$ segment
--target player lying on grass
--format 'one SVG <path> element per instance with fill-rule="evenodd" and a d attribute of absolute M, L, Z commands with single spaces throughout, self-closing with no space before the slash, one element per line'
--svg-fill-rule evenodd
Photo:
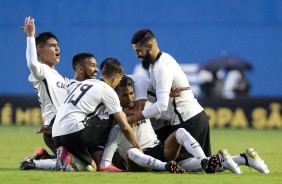
<path fill-rule="evenodd" d="M 141 171 L 144 169 L 137 168 L 132 165 L 132 161 L 142 167 L 158 170 L 165 170 L 165 162 L 176 159 L 179 153 L 181 146 L 184 146 L 186 150 L 194 156 L 196 162 L 208 173 L 214 173 L 216 168 L 219 163 L 217 156 L 212 156 L 208 160 L 199 144 L 185 129 L 181 128 L 172 133 L 166 140 L 164 143 L 160 142 L 157 138 L 149 119 L 145 119 L 132 125 L 135 135 L 144 153 L 139 150 L 132 147 L 129 142 L 125 140 L 118 130 L 112 129 L 103 156 L 99 170 L 102 170 L 110 165 L 113 155 L 117 148 L 120 154 L 126 162 L 131 171 Z M 134 89 L 134 82 L 129 76 L 124 75 L 120 83 L 115 89 L 119 97 L 123 109 L 129 109 L 134 107 L 135 94 Z"/>

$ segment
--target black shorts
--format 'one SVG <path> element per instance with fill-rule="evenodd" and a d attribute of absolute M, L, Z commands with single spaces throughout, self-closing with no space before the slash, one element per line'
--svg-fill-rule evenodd
<path fill-rule="evenodd" d="M 155 158 L 164 162 L 166 162 L 166 160 L 164 154 L 164 143 L 159 143 L 158 145 L 152 148 L 147 148 L 143 150 L 144 154 L 151 156 Z"/>
<path fill-rule="evenodd" d="M 92 161 L 92 157 L 89 151 L 94 151 L 98 149 L 97 145 L 102 146 L 104 146 L 107 141 L 108 136 L 113 124 L 113 118 L 111 115 L 109 119 L 100 119 L 95 116 L 85 123 L 85 128 L 77 132 L 60 136 L 54 137 L 53 137 L 56 147 L 62 146 L 66 147 L 68 151 L 78 158 L 81 162 L 85 164 L 85 166 L 90 165 L 91 165 Z"/>
<path fill-rule="evenodd" d="M 177 125 L 171 126 L 171 133 L 178 129 L 179 128 L 183 128 L 189 132 L 198 142 L 201 146 L 206 156 L 208 157 L 212 155 L 211 149 L 210 138 L 210 128 L 208 118 L 204 111 L 203 111 L 198 114 L 184 122 L 179 125 Z M 177 161 L 193 157 L 191 154 L 186 151 L 184 147 L 182 147 L 178 157 Z"/>
<path fill-rule="evenodd" d="M 167 125 L 165 126 L 164 126 L 161 128 L 157 130 L 155 130 L 155 132 L 157 136 L 158 139 L 162 142 L 164 142 L 170 134 L 171 126 L 172 125 Z"/>
<path fill-rule="evenodd" d="M 84 165 L 84 166 L 91 165 L 92 161 L 92 157 L 88 150 L 88 145 L 92 144 L 91 143 L 90 141 L 88 144 L 86 142 L 82 141 L 83 137 L 83 133 L 85 129 L 83 129 L 77 132 L 65 135 L 53 137 L 54 142 L 57 147 L 63 146 L 71 153 L 81 161 Z"/>

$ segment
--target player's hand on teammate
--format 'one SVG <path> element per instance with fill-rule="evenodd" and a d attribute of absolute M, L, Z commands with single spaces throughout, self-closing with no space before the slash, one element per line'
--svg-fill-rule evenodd
<path fill-rule="evenodd" d="M 45 125 L 41 127 L 36 131 L 36 135 L 37 134 L 41 133 L 52 134 L 52 127 L 46 126 Z"/>
<path fill-rule="evenodd" d="M 175 89 L 170 92 L 170 97 L 180 97 L 180 92 L 185 91 L 183 90 L 188 90 L 191 88 L 189 87 L 179 87 Z"/>
<path fill-rule="evenodd" d="M 30 17 L 26 17 L 25 19 L 24 26 L 19 27 L 26 33 L 28 37 L 34 37 L 35 35 L 35 28 L 34 19 L 29 16 Z"/>

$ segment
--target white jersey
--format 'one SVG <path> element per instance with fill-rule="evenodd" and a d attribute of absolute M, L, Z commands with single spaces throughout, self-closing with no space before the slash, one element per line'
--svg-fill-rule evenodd
<path fill-rule="evenodd" d="M 132 127 L 134 134 L 142 150 L 146 149 L 147 148 L 152 148 L 158 145 L 160 141 L 158 140 L 157 136 L 154 131 L 152 126 L 150 120 L 146 119 L 140 121 Z M 123 136 L 122 135 L 122 139 L 118 147 L 118 151 L 122 158 L 125 159 L 127 154 L 128 153 L 126 153 L 128 149 L 132 148 L 132 144 L 128 142 L 128 140 Z"/>
<path fill-rule="evenodd" d="M 64 135 L 76 132 L 82 130 L 84 127 L 83 121 L 95 115 L 97 115 L 106 111 L 110 114 L 114 114 L 122 111 L 119 99 L 115 91 L 108 85 L 104 82 L 96 79 L 90 79 L 83 81 L 73 85 L 75 85 L 64 102 L 59 109 L 53 126 L 52 133 L 53 137 Z"/>
<path fill-rule="evenodd" d="M 157 116 L 163 112 L 168 110 L 172 112 L 171 123 L 173 125 L 177 125 L 187 120 L 201 112 L 203 108 L 194 97 L 194 96 L 191 90 L 182 91 L 180 97 L 172 98 L 169 97 L 170 91 L 179 87 L 190 87 L 187 77 L 183 71 L 180 66 L 173 57 L 168 54 L 163 52 L 157 60 L 154 65 L 151 65 L 150 70 L 151 82 L 156 92 L 157 102 L 156 102 L 148 108 L 144 109 L 142 112 L 145 118 L 151 118 Z M 167 108 L 173 108 L 170 110 Z M 171 105 L 168 104 L 171 103 Z"/>
<path fill-rule="evenodd" d="M 65 80 L 56 70 L 51 68 L 45 64 L 43 64 L 37 61 L 36 47 L 35 42 L 35 37 L 27 37 L 27 49 L 26 54 L 27 60 L 27 64 L 31 72 L 28 79 L 33 84 L 34 88 L 38 95 L 39 103 L 40 101 L 42 115 L 44 123 L 44 125 L 49 125 L 51 121 L 55 116 L 59 107 L 63 102 L 67 95 L 66 85 L 65 84 Z"/>
<path fill-rule="evenodd" d="M 134 83 L 135 98 L 135 102 L 136 100 L 145 99 L 149 101 L 153 102 L 157 101 L 156 100 L 155 96 L 156 97 L 154 89 L 150 81 L 150 80 L 143 76 L 137 75 L 128 75 L 129 77 L 133 79 Z"/>

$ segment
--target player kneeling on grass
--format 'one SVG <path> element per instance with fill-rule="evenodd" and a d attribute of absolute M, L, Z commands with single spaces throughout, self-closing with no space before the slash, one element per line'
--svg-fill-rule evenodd
<path fill-rule="evenodd" d="M 140 166 L 157 170 L 166 170 L 167 161 L 174 160 L 176 159 L 179 153 L 181 146 L 184 146 L 186 150 L 192 154 L 199 165 L 208 173 L 214 173 L 216 168 L 219 163 L 218 159 L 215 155 L 208 159 L 205 155 L 202 149 L 198 143 L 185 129 L 181 128 L 172 133 L 163 144 L 158 140 L 149 119 L 146 119 L 132 125 L 136 137 L 143 151 L 143 153 L 139 150 L 131 147 L 130 143 L 123 138 L 116 126 L 111 132 L 107 143 L 99 170 L 103 170 L 107 171 L 107 167 L 111 166 L 112 157 L 117 148 L 121 156 L 127 163 L 130 170 L 135 170 L 140 171 L 140 169 L 136 169 L 136 167 L 132 167 L 132 161 Z M 115 89 L 121 102 L 123 109 L 133 108 L 135 96 L 134 89 L 134 81 L 129 77 L 124 75 L 120 83 Z"/>

